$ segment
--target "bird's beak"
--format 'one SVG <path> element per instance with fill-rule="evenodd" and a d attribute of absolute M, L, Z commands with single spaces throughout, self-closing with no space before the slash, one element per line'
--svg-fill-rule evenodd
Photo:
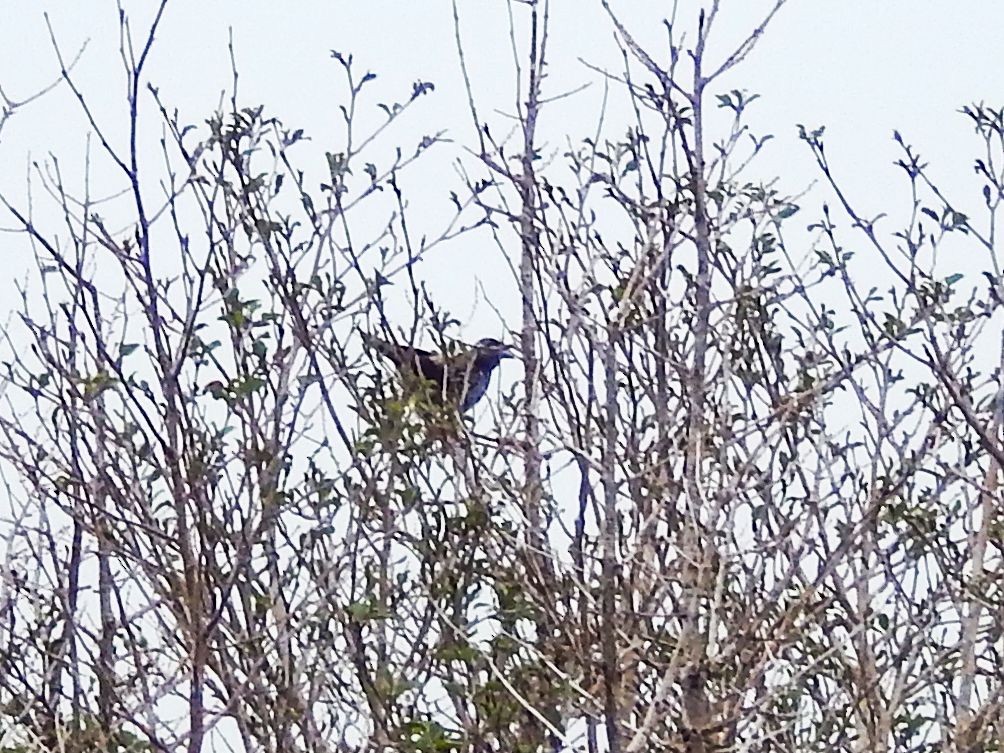
<path fill-rule="evenodd" d="M 513 359 L 518 357 L 511 347 L 507 347 L 500 351 L 499 355 L 500 359 Z"/>

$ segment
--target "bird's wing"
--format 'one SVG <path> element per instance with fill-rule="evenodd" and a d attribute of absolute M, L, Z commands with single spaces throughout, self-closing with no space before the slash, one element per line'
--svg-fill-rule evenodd
<path fill-rule="evenodd" d="M 365 345 L 369 348 L 400 365 L 414 356 L 425 356 L 432 355 L 425 351 L 413 348 L 382 339 L 363 331 L 362 336 Z"/>
<path fill-rule="evenodd" d="M 364 342 L 371 348 L 393 362 L 400 368 L 406 368 L 425 378 L 441 384 L 444 376 L 442 357 L 429 351 L 408 346 L 401 345 L 381 339 L 367 333 L 363 333 Z"/>

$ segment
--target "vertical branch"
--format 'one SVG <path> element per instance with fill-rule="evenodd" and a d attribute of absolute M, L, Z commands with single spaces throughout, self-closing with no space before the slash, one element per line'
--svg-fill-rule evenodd
<path fill-rule="evenodd" d="M 535 140 L 536 123 L 540 110 L 540 85 L 545 55 L 547 29 L 548 5 L 545 1 L 543 22 L 538 17 L 538 4 L 534 3 L 531 9 L 529 85 L 523 128 L 523 152 L 521 158 L 522 173 L 518 180 L 521 203 L 520 225 L 521 253 L 519 273 L 522 321 L 520 343 L 524 367 L 524 382 L 525 476 L 523 497 L 530 529 L 529 540 L 534 552 L 543 549 L 543 534 L 541 522 L 540 429 L 538 414 L 539 388 L 538 370 L 539 366 L 536 339 L 539 327 L 534 306 L 534 267 L 538 252 L 539 241 L 536 224 L 536 177 L 533 163 L 536 155 Z"/>
<path fill-rule="evenodd" d="M 962 633 L 960 645 L 960 655 L 961 667 L 955 733 L 956 749 L 960 751 L 968 750 L 977 740 L 973 722 L 972 701 L 977 678 L 977 644 L 981 617 L 984 609 L 981 596 L 970 596 L 962 621 Z M 993 453 L 988 453 L 988 466 L 979 495 L 979 523 L 973 527 L 969 534 L 970 570 L 973 588 L 980 592 L 982 588 L 980 581 L 986 574 L 985 561 L 991 526 L 993 525 L 1000 481 L 1001 465 Z M 993 422 L 987 434 L 990 441 L 1000 444 L 1001 440 L 1001 428 L 1004 423 L 1004 387 L 1000 387 L 994 401 Z M 1002 336 L 1000 367 L 1000 373 L 1004 375 L 1004 336 Z"/>
<path fill-rule="evenodd" d="M 604 516 L 602 536 L 602 587 L 601 604 L 603 629 L 601 647 L 605 693 L 604 712 L 607 737 L 610 753 L 620 753 L 621 749 L 617 692 L 621 679 L 617 647 L 618 626 L 617 621 L 617 543 L 618 521 L 616 508 L 618 487 L 616 475 L 617 469 L 618 384 L 616 355 L 620 334 L 620 321 L 616 318 L 610 322 L 604 356 L 604 387 L 606 391 L 602 471 L 604 492 Z"/>
<path fill-rule="evenodd" d="M 98 709 L 103 731 L 110 740 L 113 731 L 115 692 L 114 667 L 114 644 L 116 624 L 112 603 L 112 577 L 110 561 L 112 551 L 106 519 L 102 518 L 98 523 L 97 535 L 98 541 L 98 587 L 101 628 L 98 657 L 97 676 L 99 685 L 98 696 Z M 103 491 L 99 491 L 100 498 L 99 509 L 105 509 L 105 495 Z M 96 482 L 103 487 L 104 483 L 103 479 Z"/>
<path fill-rule="evenodd" d="M 687 488 L 689 525 L 684 526 L 683 555 L 690 563 L 691 578 L 684 584 L 685 594 L 683 602 L 685 612 L 682 644 L 692 654 L 684 659 L 691 666 L 684 680 L 683 697 L 684 720 L 689 729 L 688 750 L 693 745 L 700 746 L 700 730 L 707 725 L 707 693 L 704 682 L 704 642 L 699 638 L 698 607 L 705 563 L 702 551 L 700 510 L 702 497 L 701 460 L 705 438 L 706 363 L 710 338 L 711 245 L 707 201 L 704 147 L 703 96 L 707 82 L 703 75 L 702 62 L 710 21 L 701 10 L 698 24 L 698 36 L 693 55 L 694 75 L 690 101 L 693 113 L 693 145 L 688 150 L 682 124 L 678 125 L 689 168 L 694 204 L 694 220 L 696 260 L 695 317 L 693 324 L 694 349 L 692 367 L 688 376 L 688 427 L 684 463 L 684 482 Z M 717 2 L 712 9 L 712 19 L 717 8 Z"/>
<path fill-rule="evenodd" d="M 691 485 L 692 501 L 696 502 L 699 479 L 698 465 L 703 435 L 706 361 L 709 344 L 711 269 L 711 249 L 706 190 L 703 133 L 703 93 L 706 82 L 702 76 L 702 58 L 708 29 L 702 11 L 699 23 L 699 35 L 694 54 L 694 79 L 691 103 L 693 110 L 693 147 L 687 150 L 694 204 L 696 259 L 695 317 L 693 328 L 694 342 L 693 364 L 689 377 L 688 441 L 685 462 L 687 482 Z"/>

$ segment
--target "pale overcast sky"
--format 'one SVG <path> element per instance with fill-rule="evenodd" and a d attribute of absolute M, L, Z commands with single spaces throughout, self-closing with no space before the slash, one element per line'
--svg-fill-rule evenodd
<path fill-rule="evenodd" d="M 971 168 L 977 145 L 960 107 L 973 101 L 1004 101 L 1004 66 L 1000 65 L 999 36 L 1004 27 L 1004 2 L 933 0 L 791 0 L 777 16 L 751 58 L 719 83 L 718 91 L 739 87 L 763 95 L 750 116 L 756 129 L 777 135 L 756 168 L 758 176 L 781 175 L 783 192 L 798 193 L 816 177 L 807 148 L 796 140 L 795 123 L 827 126 L 828 154 L 866 215 L 904 210 L 909 200 L 893 162 L 897 154 L 890 136 L 894 128 L 918 146 L 950 189 L 976 203 L 980 195 Z M 457 187 L 453 158 L 474 138 L 457 61 L 449 0 L 388 0 L 207 2 L 171 0 L 149 65 L 148 76 L 189 121 L 200 125 L 216 107 L 222 90 L 230 85 L 227 32 L 233 28 L 243 104 L 262 104 L 289 125 L 306 129 L 321 165 L 324 151 L 338 152 L 342 137 L 338 107 L 344 100 L 341 71 L 330 57 L 330 49 L 354 54 L 359 67 L 379 74 L 369 90 L 372 104 L 403 99 L 416 79 L 432 81 L 437 87 L 376 149 L 415 144 L 422 135 L 444 129 L 457 141 L 409 175 L 412 202 L 432 234 L 449 216 L 448 192 Z M 66 54 L 91 40 L 75 74 L 101 122 L 120 134 L 126 125 L 116 8 L 112 1 L 65 2 L 3 0 L 0 5 L 0 84 L 12 100 L 26 96 L 58 74 L 42 13 L 47 12 Z M 579 59 L 616 71 L 621 66 L 610 23 L 597 0 L 553 0 L 550 74 L 545 94 L 554 95 L 592 81 L 592 87 L 556 104 L 545 114 L 541 132 L 553 150 L 594 131 L 603 87 Z M 0 136 L 0 189 L 9 197 L 23 195 L 26 156 L 59 155 L 66 175 L 79 177 L 86 127 L 70 92 L 60 88 L 13 117 Z M 513 112 L 513 71 L 504 1 L 461 0 L 459 12 L 480 113 L 501 130 L 506 120 L 492 110 Z M 471 235 L 425 266 L 426 280 L 462 316 L 473 309 L 477 284 L 506 271 L 500 260 L 470 253 Z M 624 23 L 655 53 L 665 49 L 661 21 L 673 3 L 625 0 L 612 3 Z M 723 0 L 711 52 L 732 47 L 773 4 L 764 0 Z M 156 2 L 124 2 L 138 36 Z M 679 2 L 679 24 L 693 31 L 698 1 Z M 5 234 L 4 261 L 12 271 L 24 257 Z M 94 182 L 111 190 L 121 177 L 98 165 Z M 498 334 L 497 316 L 478 325 Z M 157 114 L 146 111 L 154 128 Z"/>

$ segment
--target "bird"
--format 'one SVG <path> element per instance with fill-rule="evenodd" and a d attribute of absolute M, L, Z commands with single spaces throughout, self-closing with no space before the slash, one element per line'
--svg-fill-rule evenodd
<path fill-rule="evenodd" d="M 492 373 L 502 360 L 516 357 L 510 347 L 495 338 L 487 337 L 476 342 L 473 347 L 455 354 L 436 353 L 406 345 L 401 345 L 364 333 L 364 340 L 369 347 L 391 361 L 405 378 L 419 378 L 430 383 L 430 395 L 438 402 L 454 406 L 461 413 L 468 411 L 484 396 L 490 383 Z"/>

